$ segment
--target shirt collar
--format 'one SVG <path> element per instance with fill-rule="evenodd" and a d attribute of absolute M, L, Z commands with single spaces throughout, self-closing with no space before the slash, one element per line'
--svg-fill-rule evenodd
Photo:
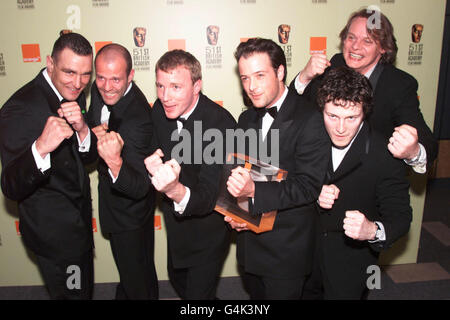
<path fill-rule="evenodd" d="M 180 118 L 184 119 L 188 119 L 189 116 L 193 113 L 197 106 L 199 101 L 200 95 L 199 95 L 195 104 L 193 108 L 187 113 L 180 116 Z"/>
<path fill-rule="evenodd" d="M 43 75 L 46 80 L 50 86 L 57 96 L 60 102 L 61 100 L 62 102 L 63 98 L 62 95 L 61 95 L 53 84 L 49 75 L 47 71 L 47 68 L 45 68 L 43 72 Z"/>
<path fill-rule="evenodd" d="M 277 107 L 277 111 L 279 111 L 281 106 L 286 98 L 288 93 L 288 89 L 286 85 L 284 85 L 284 89 L 285 89 L 282 95 L 275 103 L 268 107 L 269 108 L 276 106 Z"/>
<path fill-rule="evenodd" d="M 378 65 L 378 63 L 374 66 L 364 74 L 367 79 L 369 79 L 377 65 Z"/>

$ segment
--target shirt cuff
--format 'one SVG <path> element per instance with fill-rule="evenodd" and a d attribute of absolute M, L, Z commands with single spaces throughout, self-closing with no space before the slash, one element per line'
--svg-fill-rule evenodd
<path fill-rule="evenodd" d="M 51 167 L 50 153 L 48 153 L 43 159 L 40 155 L 36 148 L 36 140 L 32 145 L 31 149 L 32 151 L 33 157 L 34 157 L 37 168 L 43 173 Z"/>
<path fill-rule="evenodd" d="M 79 137 L 78 132 L 76 132 L 76 136 L 78 141 L 79 147 L 79 152 L 89 152 L 91 143 L 91 130 L 89 129 L 87 134 L 83 142 L 81 142 Z"/>
<path fill-rule="evenodd" d="M 410 160 L 404 158 L 404 162 L 408 165 L 412 167 L 415 172 L 422 174 L 426 173 L 426 169 L 427 159 L 426 151 L 423 145 L 419 143 L 419 154 L 414 158 Z"/>
<path fill-rule="evenodd" d="M 299 73 L 295 79 L 295 88 L 298 94 L 301 95 L 305 92 L 304 91 L 308 85 L 309 83 L 309 82 L 305 84 L 301 83 L 299 79 L 300 73 Z"/>
<path fill-rule="evenodd" d="M 108 172 L 112 180 L 113 185 L 117 180 L 120 173 L 120 170 L 118 175 L 116 176 L 118 177 L 114 177 L 111 170 L 108 168 Z"/>
<path fill-rule="evenodd" d="M 173 202 L 174 204 L 174 210 L 180 214 L 180 215 L 184 213 L 184 211 L 186 208 L 190 198 L 190 190 L 189 188 L 185 186 L 186 191 L 185 195 L 181 201 L 179 203 Z"/>
<path fill-rule="evenodd" d="M 378 221 L 374 221 L 375 225 L 376 223 L 379 229 L 380 229 L 379 236 L 374 239 L 376 240 L 369 240 L 369 243 L 375 243 L 383 241 L 386 241 L 386 237 L 384 225 L 380 222 Z"/>

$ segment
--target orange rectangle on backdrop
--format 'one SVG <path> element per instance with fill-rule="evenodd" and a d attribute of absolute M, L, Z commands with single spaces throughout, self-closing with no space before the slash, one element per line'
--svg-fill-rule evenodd
<path fill-rule="evenodd" d="M 106 45 L 112 43 L 112 41 L 97 41 L 99 42 L 95 42 L 95 49 L 96 55 L 100 49 Z"/>
<path fill-rule="evenodd" d="M 319 53 L 321 53 L 326 54 L 327 46 L 327 37 L 310 37 L 310 54 Z"/>
<path fill-rule="evenodd" d="M 155 215 L 154 218 L 154 230 L 160 230 L 162 229 L 161 222 L 161 216 L 159 215 Z"/>
<path fill-rule="evenodd" d="M 40 51 L 40 49 L 39 44 L 22 44 L 21 47 L 22 48 L 23 62 L 41 62 Z"/>
<path fill-rule="evenodd" d="M 185 52 L 186 48 L 186 40 L 184 39 L 169 39 L 168 42 L 168 49 L 169 51 L 177 49 L 184 50 Z"/>
<path fill-rule="evenodd" d="M 214 101 L 214 102 L 223 107 L 223 101 L 218 100 Z"/>

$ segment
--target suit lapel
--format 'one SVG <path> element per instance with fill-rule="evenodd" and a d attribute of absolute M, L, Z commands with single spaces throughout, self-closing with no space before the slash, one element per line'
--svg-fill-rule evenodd
<path fill-rule="evenodd" d="M 382 63 L 378 63 L 374 70 L 369 78 L 369 80 L 372 86 L 373 92 L 375 92 L 376 87 L 381 74 L 382 73 L 384 69 L 384 65 Z"/>
<path fill-rule="evenodd" d="M 287 131 L 286 129 L 290 127 L 293 121 L 293 115 L 295 111 L 296 106 L 294 102 L 295 98 L 293 94 L 292 90 L 288 92 L 288 93 L 283 103 L 279 109 L 278 115 L 270 127 L 267 135 L 270 140 L 272 140 L 272 130 L 279 130 L 279 141 L 283 141 L 284 136 Z"/>

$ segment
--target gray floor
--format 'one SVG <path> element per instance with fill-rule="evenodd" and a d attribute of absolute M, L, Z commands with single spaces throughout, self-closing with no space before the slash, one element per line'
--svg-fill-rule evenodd
<path fill-rule="evenodd" d="M 418 300 L 450 300 L 450 252 L 448 240 L 450 235 L 450 179 L 436 179 L 429 182 L 425 205 L 422 229 L 417 264 L 402 265 L 400 269 L 393 269 L 383 268 L 381 276 L 381 289 L 370 290 L 367 300 L 388 300 L 395 299 Z M 0 300 L 48 300 L 48 295 L 43 286 L 28 286 L 26 287 L 0 287 Z M 247 300 L 248 296 L 243 288 L 240 277 L 221 278 L 218 289 L 217 297 L 222 300 Z M 95 300 L 113 300 L 116 283 L 95 284 L 94 295 Z M 160 300 L 166 300 L 179 299 L 168 281 L 160 281 Z M 407 281 L 403 279 L 405 274 Z"/>

